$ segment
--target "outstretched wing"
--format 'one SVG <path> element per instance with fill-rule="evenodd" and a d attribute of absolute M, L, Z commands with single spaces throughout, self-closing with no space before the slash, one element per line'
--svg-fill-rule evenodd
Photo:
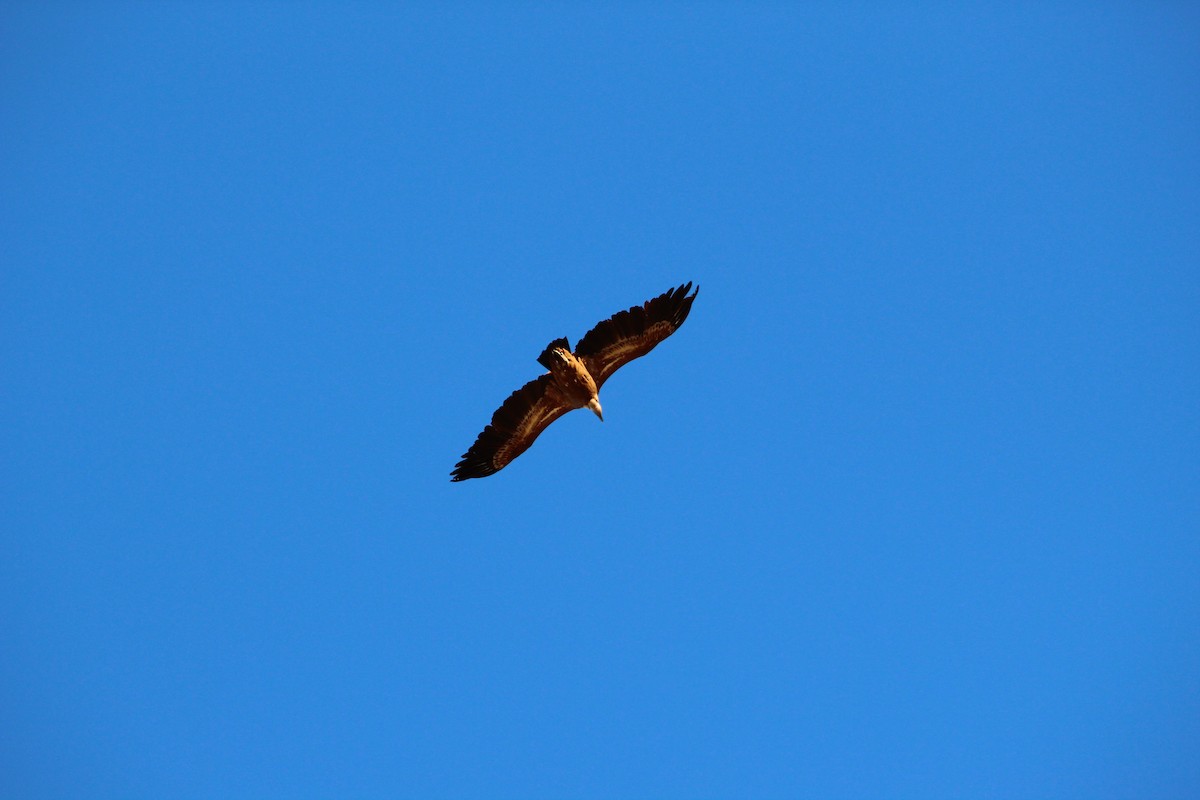
<path fill-rule="evenodd" d="M 493 415 L 491 423 L 481 432 L 472 446 L 462 457 L 451 474 L 452 481 L 484 477 L 495 473 L 525 451 L 548 425 L 571 409 L 561 401 L 557 391 L 547 391 L 551 383 L 551 374 L 543 374 L 513 393 Z"/>
<path fill-rule="evenodd" d="M 638 306 L 618 313 L 597 325 L 579 341 L 574 354 L 581 359 L 599 388 L 612 373 L 630 361 L 646 354 L 680 327 L 689 314 L 692 303 L 698 293 L 698 287 L 689 295 L 693 283 L 688 282 Z"/>

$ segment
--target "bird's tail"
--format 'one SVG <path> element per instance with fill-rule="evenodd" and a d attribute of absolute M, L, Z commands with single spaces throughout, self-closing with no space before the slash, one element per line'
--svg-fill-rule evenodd
<path fill-rule="evenodd" d="M 569 351 L 570 349 L 569 343 L 567 338 L 563 337 L 553 341 L 548 345 L 537 359 L 538 363 L 548 370 L 551 368 L 553 353 L 556 348 L 562 348 Z"/>

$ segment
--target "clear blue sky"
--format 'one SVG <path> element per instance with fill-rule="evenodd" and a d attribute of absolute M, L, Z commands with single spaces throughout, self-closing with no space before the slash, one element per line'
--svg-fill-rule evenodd
<path fill-rule="evenodd" d="M 334 3 L 7 3 L 0 12 L 0 464 L 0 795 L 16 798 L 1197 798 L 1200 788 L 1200 10 L 1187 3 L 828 3 L 809 4 L 389 5 Z M 703 287 L 685 327 L 603 387 L 604 424 L 582 411 L 556 422 L 528 453 L 495 477 L 452 485 L 448 473 L 506 395 L 537 374 L 543 346 L 689 279 Z"/>

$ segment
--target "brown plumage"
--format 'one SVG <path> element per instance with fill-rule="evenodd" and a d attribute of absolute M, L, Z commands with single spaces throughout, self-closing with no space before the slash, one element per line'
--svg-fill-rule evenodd
<path fill-rule="evenodd" d="M 691 292 L 692 284 L 688 282 L 638 306 L 622 311 L 599 323 L 580 340 L 572 354 L 566 337 L 551 342 L 537 359 L 549 371 L 514 392 L 493 415 L 491 423 L 481 433 L 450 474 L 452 482 L 488 476 L 500 470 L 527 449 L 546 427 L 567 412 L 587 406 L 603 420 L 598 391 L 607 379 L 623 365 L 646 354 L 675 331 L 687 317 L 698 290 Z"/>

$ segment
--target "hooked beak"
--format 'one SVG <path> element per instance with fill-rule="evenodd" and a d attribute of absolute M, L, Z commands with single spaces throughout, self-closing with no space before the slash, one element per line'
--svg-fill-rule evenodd
<path fill-rule="evenodd" d="M 599 419 L 603 422 L 602 408 L 597 398 L 592 398 L 586 406 L 593 411 Z"/>

